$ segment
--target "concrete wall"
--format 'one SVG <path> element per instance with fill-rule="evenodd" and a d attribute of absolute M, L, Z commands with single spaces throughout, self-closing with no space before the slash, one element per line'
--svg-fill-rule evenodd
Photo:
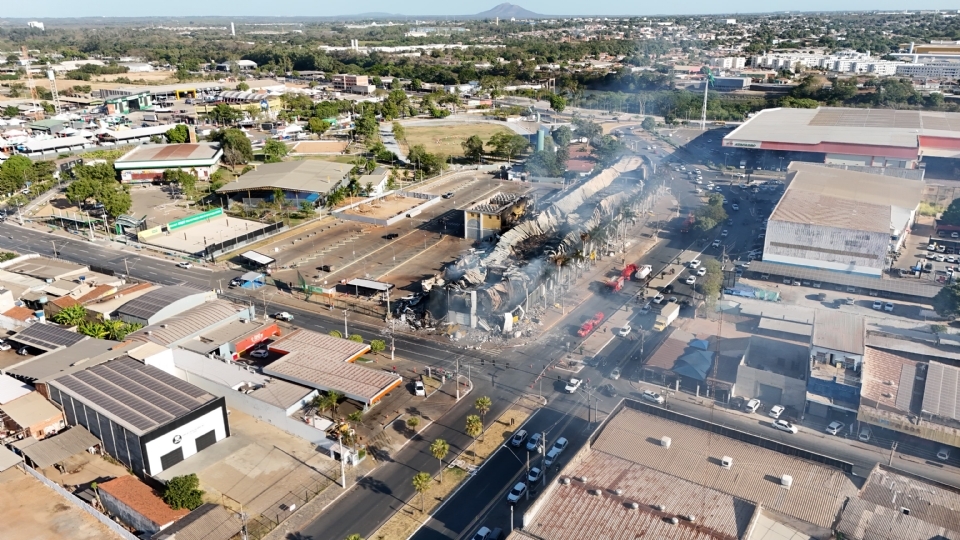
<path fill-rule="evenodd" d="M 117 517 L 123 522 L 136 530 L 152 534 L 160 531 L 163 524 L 157 524 L 131 508 L 121 501 L 117 499 L 105 490 L 99 490 L 100 498 L 106 510 L 112 515 Z"/>
<path fill-rule="evenodd" d="M 779 388 L 783 391 L 780 405 L 793 407 L 798 411 L 803 411 L 806 398 L 806 381 L 790 377 L 781 374 L 754 368 L 741 363 L 738 369 L 735 389 L 737 395 L 749 398 L 755 397 L 760 394 L 759 384 L 762 384 Z"/>
<path fill-rule="evenodd" d="M 765 242 L 764 261 L 832 270 L 879 277 L 882 273 L 890 242 L 890 233 L 859 231 L 829 227 L 817 224 L 802 224 L 772 220 L 768 224 Z"/>

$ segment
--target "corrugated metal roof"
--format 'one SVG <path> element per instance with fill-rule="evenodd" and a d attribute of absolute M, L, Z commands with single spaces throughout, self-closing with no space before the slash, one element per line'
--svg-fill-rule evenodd
<path fill-rule="evenodd" d="M 891 176 L 874 174 L 832 167 L 822 164 L 795 161 L 790 164 L 790 179 L 787 191 L 805 191 L 852 201 L 860 201 L 871 204 L 902 208 L 912 212 L 919 205 L 925 185 L 922 181 Z"/>
<path fill-rule="evenodd" d="M 0 408 L 10 419 L 22 428 L 28 428 L 49 420 L 57 418 L 61 416 L 61 411 L 42 395 L 37 392 L 31 392 L 27 394 L 4 404 Z"/>
<path fill-rule="evenodd" d="M 954 531 L 960 531 L 960 490 L 944 484 L 937 484 L 918 477 L 898 473 L 878 465 L 871 473 L 860 493 L 859 498 L 900 513 L 900 508 L 909 508 L 910 516 L 925 522 Z"/>
<path fill-rule="evenodd" d="M 81 453 L 94 446 L 100 444 L 100 440 L 82 426 L 74 426 L 56 435 L 34 443 L 18 446 L 21 452 L 40 468 L 45 468 L 65 460 L 74 455 Z"/>
<path fill-rule="evenodd" d="M 813 225 L 858 231 L 867 231 L 883 233 L 890 233 L 891 215 L 890 207 L 823 195 L 818 193 L 798 190 L 788 189 L 771 215 L 769 220 L 808 225 Z"/>
<path fill-rule="evenodd" d="M 230 182 L 218 189 L 218 193 L 225 193 L 279 189 L 287 191 L 319 193 L 326 193 L 336 188 L 339 183 L 343 181 L 353 167 L 353 165 L 315 160 L 302 160 L 260 165 L 256 170 L 243 175 L 236 182 Z"/>
<path fill-rule="evenodd" d="M 808 324 L 799 323 L 783 320 L 773 319 L 766 317 L 762 317 L 759 323 L 759 328 L 761 329 L 786 333 L 810 337 L 812 334 L 812 325 Z"/>
<path fill-rule="evenodd" d="M 890 509 L 862 499 L 853 499 L 846 505 L 836 530 L 843 534 L 844 538 L 870 540 L 960 540 L 960 533 L 921 520 L 911 515 L 905 515 L 902 511 Z"/>
<path fill-rule="evenodd" d="M 205 503 L 188 514 L 169 527 L 155 534 L 150 540 L 165 540 L 169 539 L 182 540 L 230 540 L 238 534 L 242 527 L 242 522 L 238 514 L 222 506 L 211 503 Z"/>
<path fill-rule="evenodd" d="M 846 499 L 856 494 L 856 486 L 841 470 L 756 446 L 631 409 L 624 409 L 612 418 L 593 445 L 595 449 L 744 500 L 760 502 L 767 508 L 822 527 L 830 527 Z M 793 476 L 793 486 L 788 490 L 780 486 L 780 477 L 785 474 Z M 728 470 L 718 466 L 722 455 L 733 458 L 733 467 Z M 664 435 L 673 439 L 670 449 L 660 446 L 659 441 Z"/>
<path fill-rule="evenodd" d="M 286 379 L 321 390 L 336 390 L 353 397 L 365 400 L 369 402 L 385 390 L 396 384 L 399 379 L 398 375 L 382 370 L 369 368 L 349 362 L 370 349 L 368 345 L 307 330 L 300 329 L 273 342 L 270 346 L 271 350 L 286 353 L 283 357 L 264 368 L 264 373 Z"/>
<path fill-rule="evenodd" d="M 199 294 L 204 294 L 204 291 L 182 286 L 165 286 L 152 290 L 125 304 L 117 310 L 118 314 L 145 320 L 149 319 L 174 302 Z"/>
<path fill-rule="evenodd" d="M 923 411 L 933 415 L 956 420 L 960 420 L 960 404 L 958 404 L 958 386 L 960 386 L 960 369 L 938 362 L 931 362 L 928 367 L 922 406 Z M 956 507 L 960 510 L 960 504 Z"/>
<path fill-rule="evenodd" d="M 748 501 L 672 476 L 601 451 L 593 451 L 564 475 L 576 478 L 587 477 L 586 483 L 575 480 L 568 485 L 556 485 L 525 531 L 538 538 L 549 540 L 577 540 L 650 538 L 660 540 L 733 540 L 745 536 L 756 506 Z M 682 518 L 676 526 L 667 520 L 678 515 L 695 515 L 694 523 Z M 628 506 L 636 502 L 640 508 L 634 510 Z M 663 512 L 656 509 L 656 505 L 666 506 Z M 600 490 L 600 495 L 594 494 L 592 490 Z"/>
<path fill-rule="evenodd" d="M 128 338 L 143 341 L 150 341 L 166 346 L 181 340 L 202 330 L 221 323 L 226 319 L 231 318 L 244 308 L 225 300 L 218 299 L 198 306 L 183 313 L 166 319 L 159 323 L 147 326 L 131 334 Z"/>
<path fill-rule="evenodd" d="M 812 346 L 859 355 L 864 354 L 865 344 L 865 329 L 864 318 L 860 315 L 834 310 L 817 310 L 815 315 L 812 338 Z"/>
<path fill-rule="evenodd" d="M 4 446 L 0 446 L 0 473 L 20 463 L 22 458 Z"/>
<path fill-rule="evenodd" d="M 768 274 L 818 282 L 829 283 L 855 287 L 869 290 L 927 298 L 933 298 L 940 291 L 941 287 L 917 279 L 889 279 L 837 271 L 765 261 L 753 261 L 749 269 L 754 275 Z"/>
<path fill-rule="evenodd" d="M 876 406 L 891 410 L 895 410 L 905 413 L 920 413 L 909 409 L 913 392 L 917 362 L 896 354 L 878 349 L 867 347 L 864 356 L 862 376 L 861 396 L 865 399 L 874 402 Z"/>

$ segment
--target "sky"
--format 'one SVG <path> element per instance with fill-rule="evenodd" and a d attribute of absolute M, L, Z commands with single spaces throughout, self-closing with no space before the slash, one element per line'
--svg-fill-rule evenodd
<path fill-rule="evenodd" d="M 274 16 L 297 17 L 336 16 L 375 12 L 393 13 L 407 15 L 459 15 L 479 13 L 498 5 L 498 0 L 484 2 L 451 2 L 447 0 L 365 0 L 358 2 L 299 0 L 266 3 L 261 0 L 210 0 L 206 1 L 186 0 L 141 1 L 115 0 L 78 1 L 74 0 L 44 0 L 31 2 L 7 0 L 0 16 L 4 18 L 42 18 L 107 16 L 116 17 L 175 16 Z M 743 13 L 801 10 L 807 11 L 862 10 L 946 9 L 957 10 L 960 5 L 954 0 L 925 0 L 922 5 L 902 0 L 809 0 L 805 2 L 777 0 L 729 0 L 721 3 L 714 0 L 687 0 L 679 4 L 669 3 L 670 12 L 664 12 L 664 3 L 615 0 L 513 0 L 514 3 L 534 12 L 547 15 L 627 15 Z"/>

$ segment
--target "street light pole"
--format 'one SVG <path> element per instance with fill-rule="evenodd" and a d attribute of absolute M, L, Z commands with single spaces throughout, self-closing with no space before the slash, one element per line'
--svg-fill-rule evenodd
<path fill-rule="evenodd" d="M 343 489 L 346 489 L 345 471 L 344 458 L 344 449 L 342 443 L 342 431 L 338 428 L 338 441 L 340 458 L 341 478 L 341 485 Z"/>
<path fill-rule="evenodd" d="M 343 310 L 344 320 L 344 336 L 342 336 L 346 339 L 349 335 L 348 333 L 347 320 L 347 313 L 348 313 L 346 309 Z"/>

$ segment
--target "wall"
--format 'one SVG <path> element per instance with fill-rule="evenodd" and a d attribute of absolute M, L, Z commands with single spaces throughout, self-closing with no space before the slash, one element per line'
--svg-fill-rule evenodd
<path fill-rule="evenodd" d="M 144 532 L 152 534 L 161 531 L 160 526 L 134 510 L 108 492 L 104 489 L 99 489 L 99 495 L 105 509 L 112 515 L 117 517 L 124 523 L 138 531 Z"/>
<path fill-rule="evenodd" d="M 769 371 L 765 371 L 741 364 L 738 369 L 736 383 L 736 394 L 745 397 L 753 397 L 759 395 L 759 384 L 780 388 L 783 392 L 780 405 L 793 407 L 798 411 L 803 411 L 806 398 L 806 381 Z"/>
<path fill-rule="evenodd" d="M 275 406 L 217 383 L 175 367 L 172 372 L 175 376 L 212 394 L 224 397 L 228 408 L 237 410 L 270 424 L 294 436 L 298 437 L 314 444 L 319 444 L 327 439 L 324 431 L 311 426 L 287 416 L 287 412 Z"/>
<path fill-rule="evenodd" d="M 184 460 L 197 453 L 196 443 L 195 439 L 211 431 L 215 431 L 215 437 L 218 442 L 227 437 L 227 430 L 225 422 L 226 415 L 221 408 L 217 408 L 182 426 L 162 432 L 163 434 L 145 444 L 146 460 L 150 473 L 155 475 L 163 470 L 161 463 L 161 457 L 178 448 L 182 448 Z M 179 441 L 175 443 L 176 437 L 180 437 Z"/>
<path fill-rule="evenodd" d="M 54 491 L 74 506 L 80 509 L 96 519 L 114 533 L 124 540 L 140 540 L 119 524 L 115 522 L 54 482 L 48 479 L 41 474 L 30 467 L 23 467 L 27 472 L 46 486 Z"/>

